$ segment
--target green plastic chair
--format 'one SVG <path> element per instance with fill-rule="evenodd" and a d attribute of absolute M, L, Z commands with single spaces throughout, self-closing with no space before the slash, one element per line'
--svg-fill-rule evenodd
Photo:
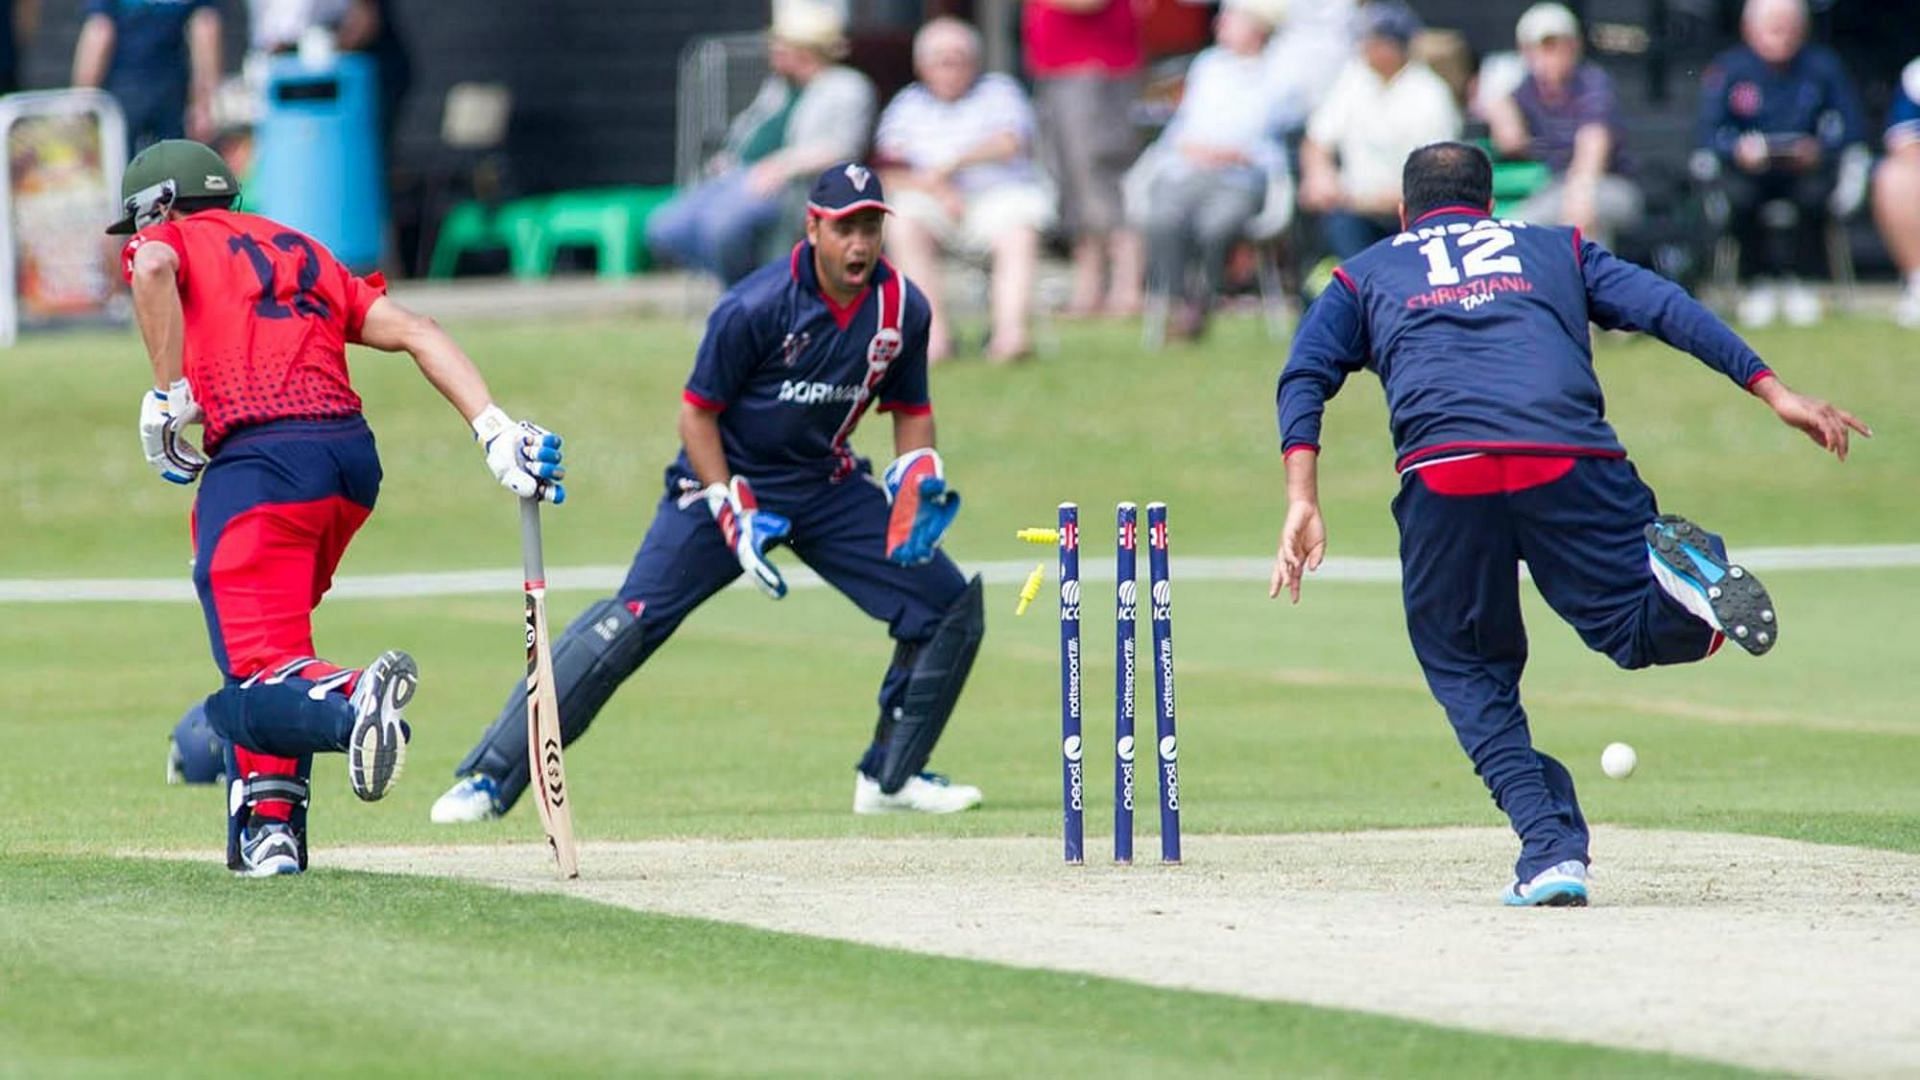
<path fill-rule="evenodd" d="M 1496 214 L 1505 214 L 1548 185 L 1552 178 L 1550 169 L 1543 163 L 1532 161 L 1508 161 L 1493 163 L 1493 188 Z"/>
<path fill-rule="evenodd" d="M 461 256 L 476 251 L 507 249 L 512 275 L 521 278 L 544 276 L 538 268 L 546 212 L 543 198 L 527 198 L 513 201 L 497 208 L 490 208 L 478 202 L 468 201 L 457 204 L 442 222 L 430 259 L 428 276 L 437 280 L 454 277 Z"/>
<path fill-rule="evenodd" d="M 673 195 L 673 187 L 619 187 L 561 192 L 546 198 L 531 272 L 536 276 L 550 276 L 558 249 L 570 246 L 584 246 L 595 250 L 597 276 L 603 279 L 622 279 L 649 268 L 650 261 L 645 242 L 646 220 Z"/>

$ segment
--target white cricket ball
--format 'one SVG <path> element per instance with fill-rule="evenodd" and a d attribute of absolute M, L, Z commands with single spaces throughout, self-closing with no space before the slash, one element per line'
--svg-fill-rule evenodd
<path fill-rule="evenodd" d="M 1606 776 L 1618 780 L 1624 780 L 1632 775 L 1637 765 L 1637 754 L 1631 745 L 1619 742 L 1614 742 L 1605 747 L 1601 756 L 1601 767 Z"/>

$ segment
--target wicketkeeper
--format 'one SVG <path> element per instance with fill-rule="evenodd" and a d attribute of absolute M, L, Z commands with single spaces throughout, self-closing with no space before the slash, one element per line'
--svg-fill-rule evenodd
<path fill-rule="evenodd" d="M 423 374 L 472 425 L 495 478 L 517 496 L 562 500 L 560 439 L 530 424 L 516 423 L 493 405 L 485 382 L 464 353 L 438 326 L 387 298 L 381 276 L 357 277 L 312 238 L 264 217 L 231 211 L 240 187 L 219 154 L 197 142 L 172 139 L 146 149 L 129 164 L 123 180 L 124 217 L 107 232 L 129 234 L 122 261 L 153 372 L 152 389 L 142 395 L 139 432 L 147 462 L 166 480 L 184 485 L 200 481 L 193 514 L 194 580 L 224 687 L 205 700 L 206 722 L 227 744 L 229 868 L 256 878 L 301 872 L 307 866 L 306 819 L 312 753 L 346 752 L 351 789 L 362 800 L 382 799 L 400 772 L 410 734 L 401 712 L 417 687 L 417 666 L 404 651 L 387 650 L 362 669 L 344 669 L 317 657 L 310 620 L 350 540 L 372 512 L 382 475 L 373 437 L 349 378 L 344 347 L 350 342 L 411 355 Z M 204 425 L 201 447 L 181 432 L 194 422 Z"/>
<path fill-rule="evenodd" d="M 682 397 L 679 425 L 684 450 L 666 471 L 664 495 L 619 593 L 589 606 L 555 643 L 553 663 L 564 739 L 577 740 L 614 692 L 700 604 L 745 572 L 772 599 L 788 589 L 770 554 L 782 544 L 868 614 L 885 623 L 897 646 L 879 687 L 879 724 L 857 767 L 854 812 L 956 812 L 979 804 L 981 792 L 924 770 L 964 685 L 985 630 L 980 581 L 967 581 L 937 546 L 960 506 L 936 450 L 926 359 L 930 310 L 924 295 L 880 257 L 886 208 L 878 179 L 858 164 L 841 164 L 823 173 L 810 192 L 805 243 L 732 287 L 713 312 Z M 456 771 L 457 782 L 431 809 L 436 823 L 480 821 L 504 814 L 529 782 L 523 686 L 516 686 L 494 723 Z M 869 407 L 892 414 L 895 459 L 878 481 L 848 441 Z"/>

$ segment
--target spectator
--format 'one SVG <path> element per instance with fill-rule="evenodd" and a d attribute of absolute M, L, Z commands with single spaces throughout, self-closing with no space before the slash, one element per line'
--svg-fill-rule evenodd
<path fill-rule="evenodd" d="M 204 142 L 214 134 L 212 106 L 221 74 L 221 21 L 217 0 L 85 0 L 82 25 L 75 50 L 71 82 L 77 87 L 103 87 L 116 98 L 126 118 L 131 153 L 135 153 L 156 141 L 185 137 Z"/>
<path fill-rule="evenodd" d="M 19 77 L 19 61 L 21 48 L 30 42 L 38 26 L 40 0 L 7 0 L 0 12 L 0 94 L 14 93 L 23 87 Z"/>
<path fill-rule="evenodd" d="M 837 7 L 827 0 L 776 0 L 769 36 L 770 75 L 753 101 L 732 123 L 724 150 L 708 165 L 709 178 L 664 204 L 648 222 L 648 243 L 655 255 L 685 266 L 706 270 L 730 286 L 761 264 L 763 242 L 779 226 L 787 190 L 796 180 L 808 180 L 833 162 L 864 157 L 875 108 L 873 85 L 863 74 L 835 62 L 847 51 L 843 20 Z"/>
<path fill-rule="evenodd" d="M 1172 309 L 1168 329 L 1170 337 L 1191 340 L 1202 335 L 1212 302 L 1221 292 L 1227 255 L 1248 224 L 1262 209 L 1270 180 L 1286 168 L 1286 152 L 1276 120 L 1280 104 L 1267 95 L 1247 91 L 1260 85 L 1268 66 L 1263 51 L 1275 26 L 1285 18 L 1285 0 L 1225 0 L 1214 26 L 1214 45 L 1197 55 L 1188 70 L 1179 108 L 1158 140 L 1145 153 L 1138 168 L 1143 174 L 1148 293 L 1156 306 L 1164 302 Z"/>
<path fill-rule="evenodd" d="M 1343 260 L 1399 230 L 1398 212 L 1402 164 L 1415 148 L 1457 138 L 1462 122 L 1452 89 L 1431 68 L 1409 57 L 1412 39 L 1422 27 L 1416 15 L 1398 0 L 1380 0 L 1361 9 L 1361 56 L 1349 61 L 1311 120 L 1301 152 L 1300 208 L 1321 214 L 1324 242 L 1334 258 Z"/>
<path fill-rule="evenodd" d="M 1737 310 L 1741 323 L 1764 326 L 1783 313 L 1793 325 L 1811 325 L 1822 316 L 1818 299 L 1794 274 L 1801 259 L 1817 259 L 1818 241 L 1837 182 L 1842 152 L 1862 141 L 1864 126 L 1857 95 L 1837 56 L 1824 47 L 1807 43 L 1807 11 L 1803 0 L 1746 0 L 1742 24 L 1743 43 L 1721 54 L 1705 72 L 1700 110 L 1700 139 L 1729 203 L 1731 229 L 1740 244 L 1743 276 L 1754 281 Z M 1791 222 L 1765 209 L 1778 202 L 1792 205 Z"/>
<path fill-rule="evenodd" d="M 1267 91 L 1274 110 L 1274 123 L 1285 133 L 1302 130 L 1355 50 L 1357 13 L 1354 0 L 1321 0 L 1314 2 L 1293 4 L 1272 34 L 1267 47 Z"/>
<path fill-rule="evenodd" d="M 1139 92 L 1144 60 L 1140 23 L 1133 0 L 1025 0 L 1022 34 L 1049 169 L 1058 186 L 1061 223 L 1071 241 L 1074 273 L 1068 313 L 1130 315 L 1140 310 L 1142 242 L 1125 224 L 1122 179 L 1139 149 L 1129 112 Z"/>
<path fill-rule="evenodd" d="M 900 270 L 919 285 L 933 303 L 928 356 L 935 363 L 952 355 L 953 341 L 941 285 L 940 249 L 992 255 L 988 360 L 1001 363 L 1022 358 L 1031 352 L 1029 324 L 1041 229 L 1052 223 L 1052 200 L 1033 161 L 1034 114 L 1023 88 L 1007 74 L 981 74 L 982 41 L 975 28 L 960 20 L 946 16 L 929 21 L 913 39 L 914 68 L 919 80 L 901 91 L 881 114 L 875 139 L 877 160 L 896 215 L 886 241 Z"/>
<path fill-rule="evenodd" d="M 1561 3 L 1536 3 L 1519 19 L 1516 35 L 1528 74 L 1513 94 L 1490 103 L 1488 117 L 1495 146 L 1505 157 L 1531 159 L 1547 165 L 1552 180 L 1515 209 L 1513 216 L 1526 221 L 1572 226 L 1609 247 L 1620 230 L 1639 222 L 1644 209 L 1640 189 L 1628 176 L 1622 146 L 1624 129 L 1612 80 L 1596 63 L 1583 61 L 1580 25 L 1573 13 Z"/>
<path fill-rule="evenodd" d="M 1903 327 L 1920 329 L 1920 58 L 1916 58 L 1904 69 L 1885 135 L 1886 156 L 1876 172 L 1873 196 L 1878 229 L 1904 278 L 1904 292 L 1896 311 L 1896 318 Z"/>

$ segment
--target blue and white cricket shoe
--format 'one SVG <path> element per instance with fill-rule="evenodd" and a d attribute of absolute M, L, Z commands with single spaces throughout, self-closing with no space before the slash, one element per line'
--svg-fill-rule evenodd
<path fill-rule="evenodd" d="M 430 813 L 431 822 L 438 824 L 457 824 L 483 822 L 500 817 L 503 812 L 498 785 L 489 775 L 474 773 L 461 778 L 433 804 Z"/>
<path fill-rule="evenodd" d="M 1584 907 L 1588 905 L 1587 866 L 1577 860 L 1568 860 L 1542 871 L 1524 884 L 1516 880 L 1507 887 L 1502 897 L 1504 905 L 1514 907 Z"/>
<path fill-rule="evenodd" d="M 979 787 L 954 783 L 942 774 L 924 771 L 908 779 L 898 792 L 890 795 L 883 791 L 878 780 L 856 770 L 856 785 L 853 803 L 854 814 L 865 815 L 905 812 L 944 814 L 965 811 L 980 804 L 983 797 Z"/>
<path fill-rule="evenodd" d="M 243 868 L 234 872 L 238 877 L 261 878 L 301 873 L 299 842 L 291 827 L 284 822 L 268 821 L 242 831 L 241 837 L 241 859 Z"/>
<path fill-rule="evenodd" d="M 388 649 L 363 669 L 348 702 L 356 715 L 347 746 L 349 779 L 352 792 L 363 801 L 377 801 L 383 797 L 402 773 L 410 732 L 401 714 L 418 686 L 418 667 L 409 653 Z"/>
<path fill-rule="evenodd" d="M 1723 550 L 1710 543 L 1705 531 L 1682 517 L 1664 514 L 1645 527 L 1649 566 L 1664 590 L 1690 612 L 1752 655 L 1764 655 L 1777 643 L 1778 629 L 1775 609 L 1765 587 L 1743 567 L 1728 560 Z"/>

